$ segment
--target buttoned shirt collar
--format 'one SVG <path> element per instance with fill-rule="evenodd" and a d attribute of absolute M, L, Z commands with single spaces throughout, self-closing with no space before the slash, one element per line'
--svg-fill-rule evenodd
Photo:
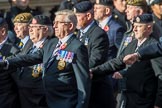
<path fill-rule="evenodd" d="M 63 37 L 65 38 L 59 39 L 62 43 L 62 44 L 66 43 L 69 38 L 74 34 L 73 33 L 69 34 L 70 35 Z"/>
<path fill-rule="evenodd" d="M 84 29 L 80 29 L 81 32 L 86 33 L 93 24 L 95 22 L 93 21 Z"/>
<path fill-rule="evenodd" d="M 35 45 L 37 49 L 38 48 L 43 44 L 46 39 L 46 37 L 42 39 L 36 43 L 34 43 L 33 48 Z"/>

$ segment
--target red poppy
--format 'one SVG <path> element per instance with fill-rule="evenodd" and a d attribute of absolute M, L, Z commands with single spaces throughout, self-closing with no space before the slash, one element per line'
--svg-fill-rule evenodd
<path fill-rule="evenodd" d="M 68 43 L 63 43 L 65 44 L 61 45 L 61 48 L 62 50 L 66 48 L 67 44 Z"/>
<path fill-rule="evenodd" d="M 104 28 L 104 32 L 105 30 L 106 32 L 109 30 L 109 26 L 106 25 Z"/>

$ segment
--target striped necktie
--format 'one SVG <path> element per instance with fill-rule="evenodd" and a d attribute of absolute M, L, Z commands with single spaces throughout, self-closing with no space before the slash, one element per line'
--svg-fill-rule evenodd
<path fill-rule="evenodd" d="M 59 40 L 53 52 L 52 56 L 55 56 L 59 50 L 62 43 L 60 40 Z"/>
<path fill-rule="evenodd" d="M 79 40 L 82 41 L 84 34 L 84 32 L 80 30 L 80 33 Z"/>

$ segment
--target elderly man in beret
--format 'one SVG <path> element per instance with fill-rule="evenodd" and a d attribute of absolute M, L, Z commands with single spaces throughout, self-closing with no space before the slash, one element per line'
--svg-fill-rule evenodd
<path fill-rule="evenodd" d="M 125 92 L 126 100 L 127 100 L 124 107 L 127 108 L 160 108 L 159 103 L 161 99 L 161 88 L 157 88 L 158 85 L 157 80 L 158 79 L 155 75 L 156 72 L 161 71 L 161 66 L 162 58 L 158 58 L 156 59 L 149 60 L 143 61 L 138 61 L 134 64 L 130 66 L 127 66 L 127 70 L 125 74 L 126 80 L 127 91 Z M 123 62 L 123 58 L 128 54 L 129 54 L 133 53 L 150 44 L 157 42 L 155 38 L 153 36 L 152 38 L 153 23 L 153 19 L 151 14 L 142 14 L 144 15 L 137 16 L 134 21 L 134 26 L 133 30 L 135 34 L 135 40 L 132 41 L 125 49 L 118 58 L 113 59 L 109 61 L 108 61 L 101 65 L 91 69 L 92 73 L 95 74 L 106 75 L 112 73 L 117 70 L 119 70 L 126 67 L 124 66 L 126 66 Z M 118 77 L 120 77 L 119 76 L 115 76 Z"/>
<path fill-rule="evenodd" d="M 91 82 L 89 74 L 88 61 L 88 53 L 86 48 L 83 43 L 79 41 L 74 33 L 77 23 L 77 19 L 73 11 L 67 10 L 63 10 L 55 13 L 56 17 L 54 21 L 54 25 L 53 27 L 55 31 L 55 34 L 57 38 L 52 38 L 54 37 L 47 38 L 47 40 L 43 47 L 38 49 L 36 52 L 30 53 L 26 55 L 20 55 L 14 58 L 8 59 L 4 61 L 0 62 L 0 67 L 3 68 L 7 68 L 27 66 L 43 62 L 43 73 L 42 71 L 43 86 L 45 91 L 46 99 L 49 108 L 88 108 L 88 104 L 90 95 L 90 90 Z M 50 22 L 49 18 L 46 16 L 40 15 L 42 16 L 34 16 L 30 23 L 29 28 L 30 28 L 29 32 L 32 33 L 29 35 L 43 35 L 47 36 L 48 30 L 50 30 L 47 26 Z M 31 38 L 31 40 L 35 40 L 35 38 Z M 41 101 L 42 104 L 45 101 Z M 35 32 L 39 32 L 38 34 Z"/>
<path fill-rule="evenodd" d="M 13 72 L 14 72 L 17 70 L 14 68 L 10 70 L 4 70 L 2 71 L 1 69 L 0 74 L 0 107 L 3 108 L 20 108 L 19 105 L 20 105 L 18 97 L 18 93 L 16 85 L 13 80 L 10 73 Z M 1 61 L 7 58 L 8 57 L 15 55 L 20 50 L 16 47 L 17 46 L 13 44 L 9 37 L 8 32 L 8 25 L 5 19 L 4 19 L 0 17 L 0 61 Z"/>
<path fill-rule="evenodd" d="M 32 41 L 30 40 L 29 33 L 28 24 L 30 20 L 33 16 L 29 13 L 22 13 L 20 14 L 19 14 L 15 17 L 13 21 L 14 23 L 14 30 L 16 34 L 16 37 L 20 39 L 20 41 L 17 45 L 21 51 L 22 50 L 24 49 L 22 48 L 29 49 L 32 44 Z"/>
<path fill-rule="evenodd" d="M 47 38 L 47 36 L 51 35 L 51 32 L 53 35 L 52 23 L 49 19 L 43 16 L 37 16 L 33 17 L 36 18 L 32 20 L 33 16 L 29 13 L 21 13 L 16 16 L 14 20 L 14 29 L 16 33 L 16 36 L 21 39 L 21 42 L 19 44 L 19 48 L 21 48 L 21 53 L 20 51 L 19 55 L 23 55 L 32 53 L 37 51 L 37 50 L 42 48 L 46 42 Z M 44 64 L 39 64 L 32 66 L 28 67 L 24 67 L 18 68 L 18 71 L 13 73 L 12 75 L 18 87 L 19 95 L 20 96 L 21 108 L 47 108 L 45 93 L 43 88 L 42 75 L 42 65 Z M 42 33 L 45 32 L 46 34 Z M 30 27 L 29 25 L 30 23 Z"/>
<path fill-rule="evenodd" d="M 118 53 L 119 56 L 121 51 L 122 52 L 123 50 L 128 44 L 129 43 L 132 41 L 134 34 L 132 31 L 133 31 L 133 27 L 132 25 L 133 21 L 136 16 L 141 15 L 144 13 L 147 13 L 147 5 L 145 0 L 128 0 L 127 3 L 127 7 L 125 13 L 126 11 L 126 16 L 128 21 L 126 22 L 127 24 L 127 30 L 124 35 L 124 37 L 120 46 Z"/>
<path fill-rule="evenodd" d="M 107 57 L 108 53 L 109 45 L 109 40 L 107 35 L 105 31 L 100 28 L 94 19 L 94 11 L 93 4 L 89 1 L 84 1 L 79 3 L 74 6 L 74 11 L 78 21 L 77 25 L 77 29 L 79 29 L 80 35 L 78 35 L 78 37 L 80 40 L 82 42 L 87 46 L 89 59 L 89 68 L 92 68 L 105 62 L 106 61 L 105 56 Z M 108 77 L 94 76 L 92 79 L 91 95 L 90 100 L 90 104 L 89 108 L 115 108 L 115 103 L 113 93 L 112 86 Z"/>

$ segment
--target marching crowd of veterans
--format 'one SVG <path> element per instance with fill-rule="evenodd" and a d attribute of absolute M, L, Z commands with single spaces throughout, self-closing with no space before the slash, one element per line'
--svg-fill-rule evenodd
<path fill-rule="evenodd" d="M 40 12 L 29 7 L 29 0 L 15 0 L 15 6 L 10 9 L 11 10 L 0 17 L 0 108 L 162 108 L 162 23 L 162 0 L 96 0 L 92 2 L 89 0 L 63 0 L 58 8 L 54 13 L 53 22 L 49 16 L 44 15 Z"/>

